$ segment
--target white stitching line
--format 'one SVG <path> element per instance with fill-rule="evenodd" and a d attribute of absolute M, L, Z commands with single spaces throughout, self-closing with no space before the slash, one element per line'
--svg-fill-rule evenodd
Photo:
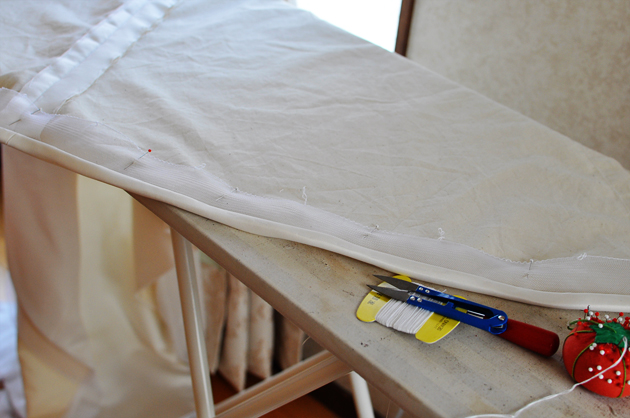
<path fill-rule="evenodd" d="M 39 94 L 34 100 L 38 99 L 43 95 L 58 82 L 64 78 L 88 58 L 106 42 L 122 27 L 126 24 L 133 15 L 127 11 L 134 2 L 129 2 L 122 5 L 108 15 L 78 40 L 65 52 L 49 65 L 32 78 L 20 91 L 28 95 L 28 91 L 34 83 L 35 83 L 45 74 L 50 74 L 54 75 L 53 69 L 58 65 L 60 61 L 72 52 L 76 50 L 78 45 L 85 44 L 87 40 L 92 40 L 97 29 L 111 23 L 114 17 L 119 14 L 126 13 L 130 16 L 118 25 L 111 25 L 116 28 L 108 34 L 109 35 L 100 42 L 78 61 L 61 75 L 56 77 L 55 81 Z M 143 4 L 136 11 L 137 13 L 149 0 L 145 0 Z"/>
<path fill-rule="evenodd" d="M 61 56 L 30 80 L 20 92 L 30 95 L 32 86 L 34 91 L 38 91 L 33 86 L 46 74 L 55 76 L 55 80 L 42 91 L 38 95 L 34 100 L 39 100 L 49 90 L 59 82 L 66 79 L 70 74 L 118 32 L 128 26 L 130 21 L 134 19 L 142 21 L 143 14 L 149 6 L 154 6 L 159 8 L 162 13 L 158 18 L 148 21 L 148 26 L 142 28 L 143 30 L 138 32 L 136 37 L 119 52 L 121 56 L 146 33 L 154 28 L 161 22 L 162 22 L 172 8 L 178 4 L 180 0 L 158 0 L 156 1 L 146 0 L 141 3 L 137 2 L 129 2 L 125 4 L 111 13 L 89 31 Z M 68 55 L 77 50 L 77 45 L 85 44 L 89 40 L 94 40 L 94 35 L 97 29 L 107 24 L 112 24 L 113 17 L 118 14 L 123 14 L 124 11 L 129 16 L 117 25 L 115 25 L 115 29 L 109 33 L 107 37 L 103 39 L 85 55 L 81 56 L 79 61 L 59 75 L 55 74 L 54 67 L 64 58 Z M 109 62 L 107 66 L 94 73 L 97 79 L 109 68 L 114 65 L 117 59 Z M 139 4 L 135 10 L 130 5 Z M 61 101 L 62 103 L 70 99 L 67 98 Z"/>
<path fill-rule="evenodd" d="M 5 145 L 9 146 L 10 143 L 13 137 L 14 137 L 18 134 L 15 133 L 11 135 L 7 140 L 5 144 Z"/>

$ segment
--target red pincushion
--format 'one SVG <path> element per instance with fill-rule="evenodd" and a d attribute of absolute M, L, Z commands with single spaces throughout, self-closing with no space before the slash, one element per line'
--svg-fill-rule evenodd
<path fill-rule="evenodd" d="M 609 367 L 619 359 L 624 347 L 623 337 L 625 336 L 630 343 L 630 333 L 627 327 L 619 323 L 615 320 L 606 322 L 600 320 L 596 317 L 580 320 L 565 341 L 563 349 L 563 358 L 566 369 L 576 382 L 583 382 Z M 624 397 L 630 395 L 630 353 L 627 352 L 621 362 L 613 368 L 584 384 L 583 386 L 595 393 L 609 397 Z"/>

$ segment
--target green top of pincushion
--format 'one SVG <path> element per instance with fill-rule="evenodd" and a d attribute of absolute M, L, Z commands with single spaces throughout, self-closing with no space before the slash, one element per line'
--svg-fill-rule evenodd
<path fill-rule="evenodd" d="M 630 330 L 627 329 L 622 325 L 616 322 L 603 323 L 591 322 L 590 327 L 596 334 L 594 342 L 598 344 L 604 344 L 609 343 L 614 344 L 623 349 L 625 345 L 624 336 L 630 345 Z M 601 328 L 600 325 L 604 325 Z"/>

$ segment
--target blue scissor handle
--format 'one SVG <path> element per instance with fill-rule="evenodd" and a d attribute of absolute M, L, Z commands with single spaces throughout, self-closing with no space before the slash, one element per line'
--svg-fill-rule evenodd
<path fill-rule="evenodd" d="M 436 291 L 432 289 L 419 286 L 416 290 L 416 295 L 413 294 L 408 298 L 407 303 L 427 310 L 435 312 L 449 318 L 455 319 L 496 335 L 504 332 L 507 328 L 506 324 L 508 320 L 507 314 L 503 311 L 455 297 L 451 295 Z M 423 298 L 428 297 L 436 300 L 437 302 Z"/>

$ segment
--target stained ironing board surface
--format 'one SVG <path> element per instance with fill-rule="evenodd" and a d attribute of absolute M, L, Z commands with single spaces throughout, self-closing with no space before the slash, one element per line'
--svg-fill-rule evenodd
<path fill-rule="evenodd" d="M 630 174 L 615 162 L 508 109 L 400 57 L 354 37 L 280 1 L 136 1 L 91 12 L 96 25 L 78 29 L 60 58 L 42 58 L 48 65 L 18 90 L 2 90 L 4 142 L 67 168 L 146 196 L 154 197 L 246 231 L 294 240 L 338 252 L 388 269 L 437 282 L 538 304 L 577 308 L 589 303 L 613 309 L 621 308 L 629 302 L 630 287 L 623 278 L 630 266 Z M 25 78 L 25 69 L 12 71 Z"/>
<path fill-rule="evenodd" d="M 539 356 L 490 334 L 462 324 L 444 339 L 432 345 L 419 342 L 413 336 L 394 331 L 375 323 L 362 323 L 355 318 L 356 309 L 369 290 L 366 285 L 377 283 L 372 274 L 384 273 L 381 269 L 337 254 L 293 242 L 244 233 L 160 202 L 137 196 L 141 203 L 240 278 L 243 282 L 308 333 L 312 338 L 347 364 L 411 415 L 423 418 L 434 417 L 463 417 L 477 414 L 512 413 L 534 400 L 568 389 L 574 383 L 564 369 L 560 352 L 549 358 Z M 623 400 L 600 397 L 578 387 L 575 392 L 537 405 L 519 415 L 523 417 L 563 417 L 575 414 L 584 417 L 609 417 L 622 416 L 630 412 L 630 405 Z M 465 291 L 449 289 L 459 295 L 483 304 L 504 310 L 513 318 L 557 332 L 563 339 L 568 333 L 566 326 L 569 321 L 581 316 L 584 312 L 549 308 L 532 309 L 529 305 Z"/>

